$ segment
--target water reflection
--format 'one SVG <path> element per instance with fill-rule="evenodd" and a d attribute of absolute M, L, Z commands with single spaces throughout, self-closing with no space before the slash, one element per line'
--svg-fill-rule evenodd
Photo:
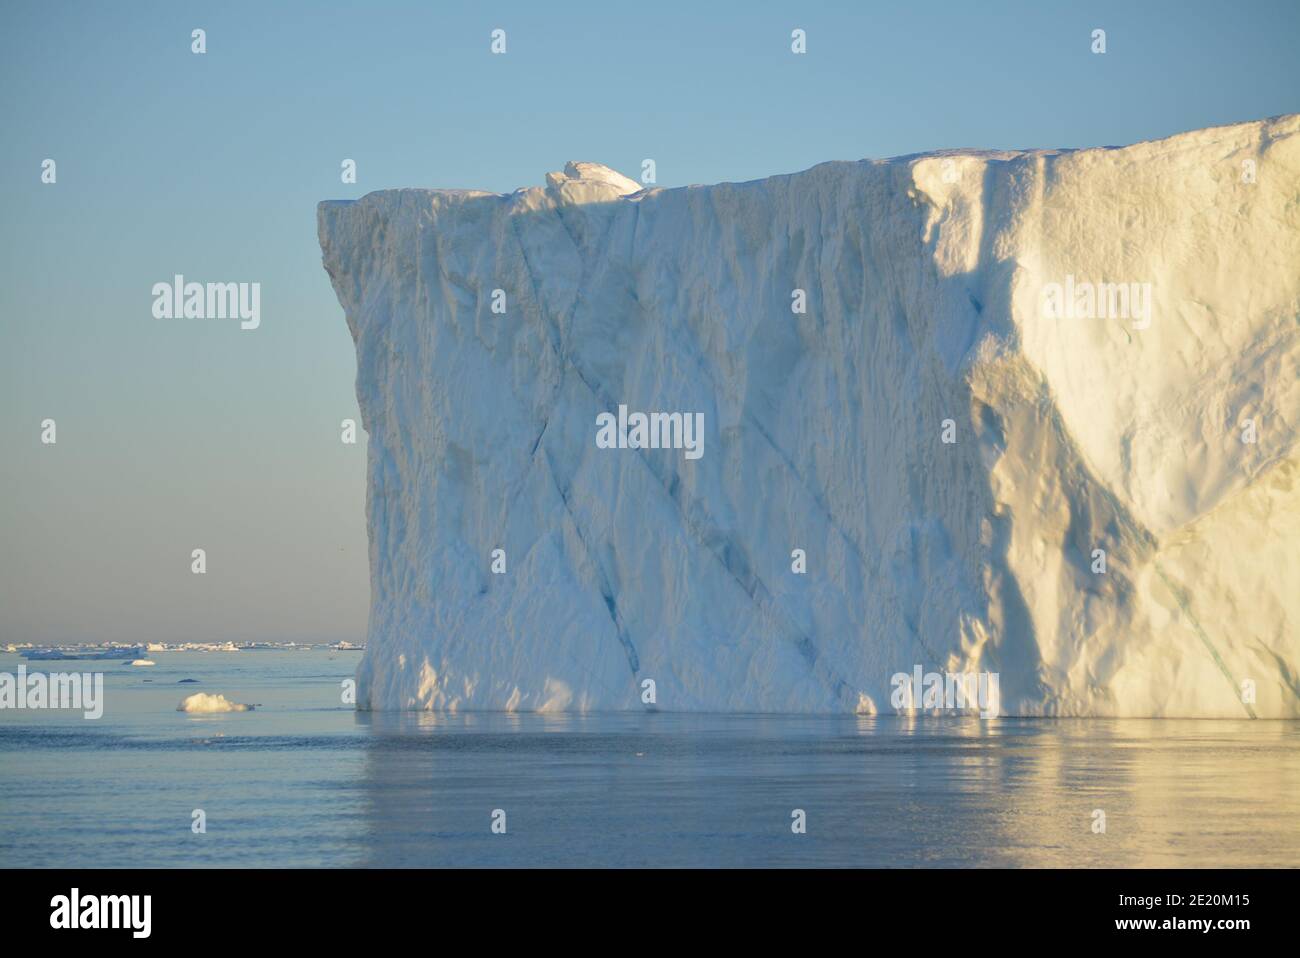
<path fill-rule="evenodd" d="M 1268 866 L 1300 863 L 1300 726 L 1295 723 L 1114 720 L 1004 720 L 849 717 L 703 716 L 662 714 L 551 715 L 358 714 L 365 736 L 363 864 L 388 866 L 769 865 L 808 866 Z M 791 833 L 791 811 L 805 809 L 808 834 Z M 507 834 L 489 831 L 493 809 L 506 811 Z M 1105 814 L 1105 833 L 1094 832 L 1097 809 Z"/>

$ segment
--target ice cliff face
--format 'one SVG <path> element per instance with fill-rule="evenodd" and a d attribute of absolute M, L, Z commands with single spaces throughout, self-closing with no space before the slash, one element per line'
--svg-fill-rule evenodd
<path fill-rule="evenodd" d="M 878 162 L 836 162 L 756 182 L 649 190 L 597 164 L 575 164 L 511 195 L 411 188 L 319 205 L 319 236 L 326 266 L 357 345 L 359 402 L 369 439 L 370 637 L 359 674 L 359 706 L 380 709 L 639 709 L 651 707 L 685 710 L 891 713 L 892 675 L 923 669 L 999 673 L 1002 714 L 1265 717 L 1300 716 L 1300 379 L 1300 115 L 1114 149 L 923 155 Z M 624 440 L 632 412 L 703 414 L 702 451 L 598 446 L 598 417 L 622 407 Z"/>

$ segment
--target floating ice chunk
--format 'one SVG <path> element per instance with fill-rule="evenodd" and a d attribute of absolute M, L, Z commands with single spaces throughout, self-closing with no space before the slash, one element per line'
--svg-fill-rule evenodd
<path fill-rule="evenodd" d="M 191 713 L 221 713 L 250 711 L 254 709 L 254 705 L 231 702 L 222 694 L 195 693 L 184 699 L 176 710 Z"/>

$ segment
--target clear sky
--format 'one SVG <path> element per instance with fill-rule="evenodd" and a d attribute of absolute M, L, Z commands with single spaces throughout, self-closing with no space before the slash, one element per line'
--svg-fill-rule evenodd
<path fill-rule="evenodd" d="M 600 161 L 638 178 L 642 159 L 656 160 L 659 187 L 748 179 L 803 169 L 823 160 L 889 156 L 945 148 L 1073 147 L 1124 144 L 1201 127 L 1300 111 L 1300 2 L 1226 2 L 624 3 L 73 3 L 7 1 L 0 12 L 0 189 L 0 398 L 0 642 L 363 639 L 368 605 L 364 446 L 340 443 L 339 421 L 357 416 L 351 339 L 321 264 L 315 231 L 315 203 L 393 187 L 465 187 L 504 191 L 535 184 L 570 158 Z M 193 280 L 261 283 L 261 328 L 242 332 L 236 322 L 155 320 L 151 287 L 179 273 Z M 506 30 L 507 55 L 490 54 L 492 29 Z M 792 29 L 807 31 L 807 55 L 790 53 Z M 207 550 L 207 574 L 191 574 L 192 549 Z M 344 158 L 357 161 L 357 184 L 339 181 Z M 56 420 L 57 444 L 42 445 L 40 423 Z M 206 30 L 207 53 L 191 53 L 191 30 Z M 1090 52 L 1093 29 L 1106 30 L 1106 54 Z M 45 158 L 57 161 L 57 183 L 40 182 Z"/>

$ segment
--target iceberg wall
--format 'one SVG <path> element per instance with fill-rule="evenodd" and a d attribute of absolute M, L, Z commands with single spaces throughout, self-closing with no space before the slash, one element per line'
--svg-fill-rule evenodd
<path fill-rule="evenodd" d="M 669 710 L 890 713 L 894 674 L 929 670 L 999 674 L 1002 715 L 1273 717 L 1300 716 L 1300 452 L 1300 116 L 1284 116 L 1124 147 L 1073 151 L 951 152 L 875 161 L 825 163 L 801 173 L 706 187 L 648 190 L 604 167 L 580 162 L 510 195 L 457 190 L 398 189 L 318 206 L 322 256 L 357 346 L 357 392 L 368 441 L 371 620 L 358 683 L 358 707 L 383 709 L 621 710 L 654 707 Z M 703 415 L 700 451 L 598 444 L 598 424 L 637 411 Z"/>

